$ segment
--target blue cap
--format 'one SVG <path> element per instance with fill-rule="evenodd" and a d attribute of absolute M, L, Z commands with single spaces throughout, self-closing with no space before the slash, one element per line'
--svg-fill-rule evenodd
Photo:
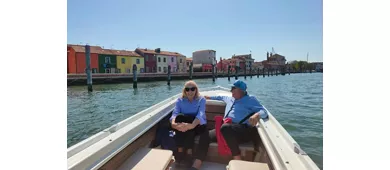
<path fill-rule="evenodd" d="M 246 91 L 247 87 L 246 83 L 241 80 L 236 80 L 232 86 L 231 84 L 231 87 L 235 87 L 240 89 L 244 91 Z"/>

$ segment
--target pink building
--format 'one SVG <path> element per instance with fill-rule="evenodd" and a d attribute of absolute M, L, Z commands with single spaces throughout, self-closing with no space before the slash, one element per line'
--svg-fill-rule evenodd
<path fill-rule="evenodd" d="M 168 56 L 168 66 L 171 66 L 171 71 L 172 73 L 177 72 L 178 72 L 177 63 L 177 57 L 175 56 Z"/>

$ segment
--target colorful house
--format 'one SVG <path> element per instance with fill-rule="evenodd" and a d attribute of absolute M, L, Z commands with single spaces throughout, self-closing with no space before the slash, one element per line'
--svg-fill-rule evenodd
<path fill-rule="evenodd" d="M 134 55 L 129 58 L 131 59 L 130 62 L 131 66 L 133 66 L 133 64 L 136 64 L 137 68 L 137 73 L 144 73 L 145 71 L 144 63 L 144 59 L 143 57 L 139 55 L 137 56 Z M 131 72 L 133 72 L 132 69 Z"/>
<path fill-rule="evenodd" d="M 138 48 L 134 51 L 138 54 L 143 57 L 144 61 L 144 71 L 147 73 L 156 73 L 157 71 L 157 58 L 155 54 L 152 50 L 149 49 L 149 50 L 145 48 L 145 49 Z"/>
<path fill-rule="evenodd" d="M 172 67 L 171 68 L 171 73 L 178 72 L 177 57 L 175 56 L 169 56 L 167 57 L 168 59 L 168 66 Z"/>
<path fill-rule="evenodd" d="M 178 72 L 186 72 L 187 69 L 186 64 L 186 56 L 182 55 L 179 55 L 175 58 L 177 58 L 177 64 Z"/>
<path fill-rule="evenodd" d="M 158 54 L 156 55 L 157 59 L 157 69 L 158 67 L 157 73 L 167 73 L 168 69 L 168 65 L 167 60 L 168 56 Z"/>
<path fill-rule="evenodd" d="M 174 59 L 174 62 L 172 62 L 172 59 L 168 57 L 170 57 L 174 56 L 175 57 L 180 56 L 184 56 L 179 53 L 175 52 L 162 51 L 158 48 L 154 50 L 145 48 L 145 49 L 138 48 L 134 51 L 144 57 L 145 67 L 145 71 L 148 73 L 152 72 L 153 73 L 166 73 L 168 70 L 168 64 L 170 60 L 171 62 L 171 63 L 176 63 L 176 59 Z M 170 66 L 175 66 L 172 68 L 177 68 L 177 64 L 173 64 Z"/>
<path fill-rule="evenodd" d="M 119 73 L 132 73 L 133 71 L 133 64 L 136 64 L 137 66 L 137 72 L 140 73 L 140 71 L 144 69 L 143 58 L 138 54 L 133 51 L 119 50 L 113 50 L 114 54 L 116 54 L 116 64 L 117 64 L 116 68 L 117 68 L 116 72 Z"/>
<path fill-rule="evenodd" d="M 85 46 L 68 44 L 67 47 L 67 66 L 68 74 L 80 74 L 85 73 L 86 69 L 86 61 L 85 50 Z M 98 58 L 98 54 L 102 48 L 98 46 L 90 46 L 90 59 L 91 69 L 92 73 L 97 73 L 99 69 Z"/>
<path fill-rule="evenodd" d="M 117 73 L 117 57 L 115 52 L 113 51 L 115 50 L 106 49 L 102 49 L 98 55 L 99 73 Z"/>

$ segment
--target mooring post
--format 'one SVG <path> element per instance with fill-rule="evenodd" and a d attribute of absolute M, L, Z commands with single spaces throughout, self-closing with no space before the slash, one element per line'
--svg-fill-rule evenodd
<path fill-rule="evenodd" d="M 135 64 L 133 64 L 133 70 L 132 68 L 133 72 L 133 88 L 136 89 L 137 87 L 137 65 Z"/>
<path fill-rule="evenodd" d="M 263 75 L 263 79 L 265 76 L 265 67 L 263 67 L 263 73 L 262 71 Z"/>
<path fill-rule="evenodd" d="M 260 68 L 257 68 L 257 78 L 259 78 L 260 70 Z"/>
<path fill-rule="evenodd" d="M 189 71 L 189 79 L 192 80 L 193 68 L 193 64 L 194 63 L 190 62 Z"/>
<path fill-rule="evenodd" d="M 238 78 L 238 71 L 239 67 L 237 65 L 235 71 L 236 71 L 235 74 L 235 80 L 239 79 Z"/>
<path fill-rule="evenodd" d="M 230 71 L 231 67 L 229 64 L 228 69 L 228 81 L 230 81 L 230 73 L 231 69 Z"/>
<path fill-rule="evenodd" d="M 167 78 L 167 85 L 170 86 L 171 76 L 171 67 L 172 66 L 168 65 L 168 69 Z"/>
<path fill-rule="evenodd" d="M 215 60 L 213 60 L 212 65 L 212 81 L 215 82 Z"/>
<path fill-rule="evenodd" d="M 279 72 L 279 68 L 275 69 L 275 75 L 278 76 Z"/>
<path fill-rule="evenodd" d="M 249 69 L 250 73 L 250 78 L 252 78 L 252 68 L 250 64 L 250 71 Z"/>
<path fill-rule="evenodd" d="M 244 78 L 246 81 L 246 66 L 244 69 Z"/>
<path fill-rule="evenodd" d="M 269 78 L 270 74 L 271 69 L 269 68 L 267 68 L 268 76 Z"/>
<path fill-rule="evenodd" d="M 87 80 L 88 92 L 92 92 L 93 91 L 92 86 L 92 79 L 91 68 L 90 63 L 91 65 L 90 58 L 90 46 L 88 45 L 85 46 L 86 63 L 86 71 L 85 69 L 87 76 Z"/>

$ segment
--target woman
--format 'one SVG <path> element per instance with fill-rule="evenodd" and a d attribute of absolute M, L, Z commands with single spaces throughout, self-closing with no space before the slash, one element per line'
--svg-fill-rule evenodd
<path fill-rule="evenodd" d="M 176 105 L 173 111 L 172 115 L 170 119 L 171 123 L 171 127 L 175 130 L 175 140 L 177 148 L 177 153 L 175 154 L 175 158 L 178 164 L 190 166 L 192 159 L 192 151 L 194 143 L 194 139 L 196 135 L 200 134 L 206 131 L 206 125 L 207 121 L 206 117 L 205 112 L 206 99 L 200 95 L 197 84 L 193 81 L 187 81 L 184 86 L 182 92 L 182 96 L 176 101 Z"/>

